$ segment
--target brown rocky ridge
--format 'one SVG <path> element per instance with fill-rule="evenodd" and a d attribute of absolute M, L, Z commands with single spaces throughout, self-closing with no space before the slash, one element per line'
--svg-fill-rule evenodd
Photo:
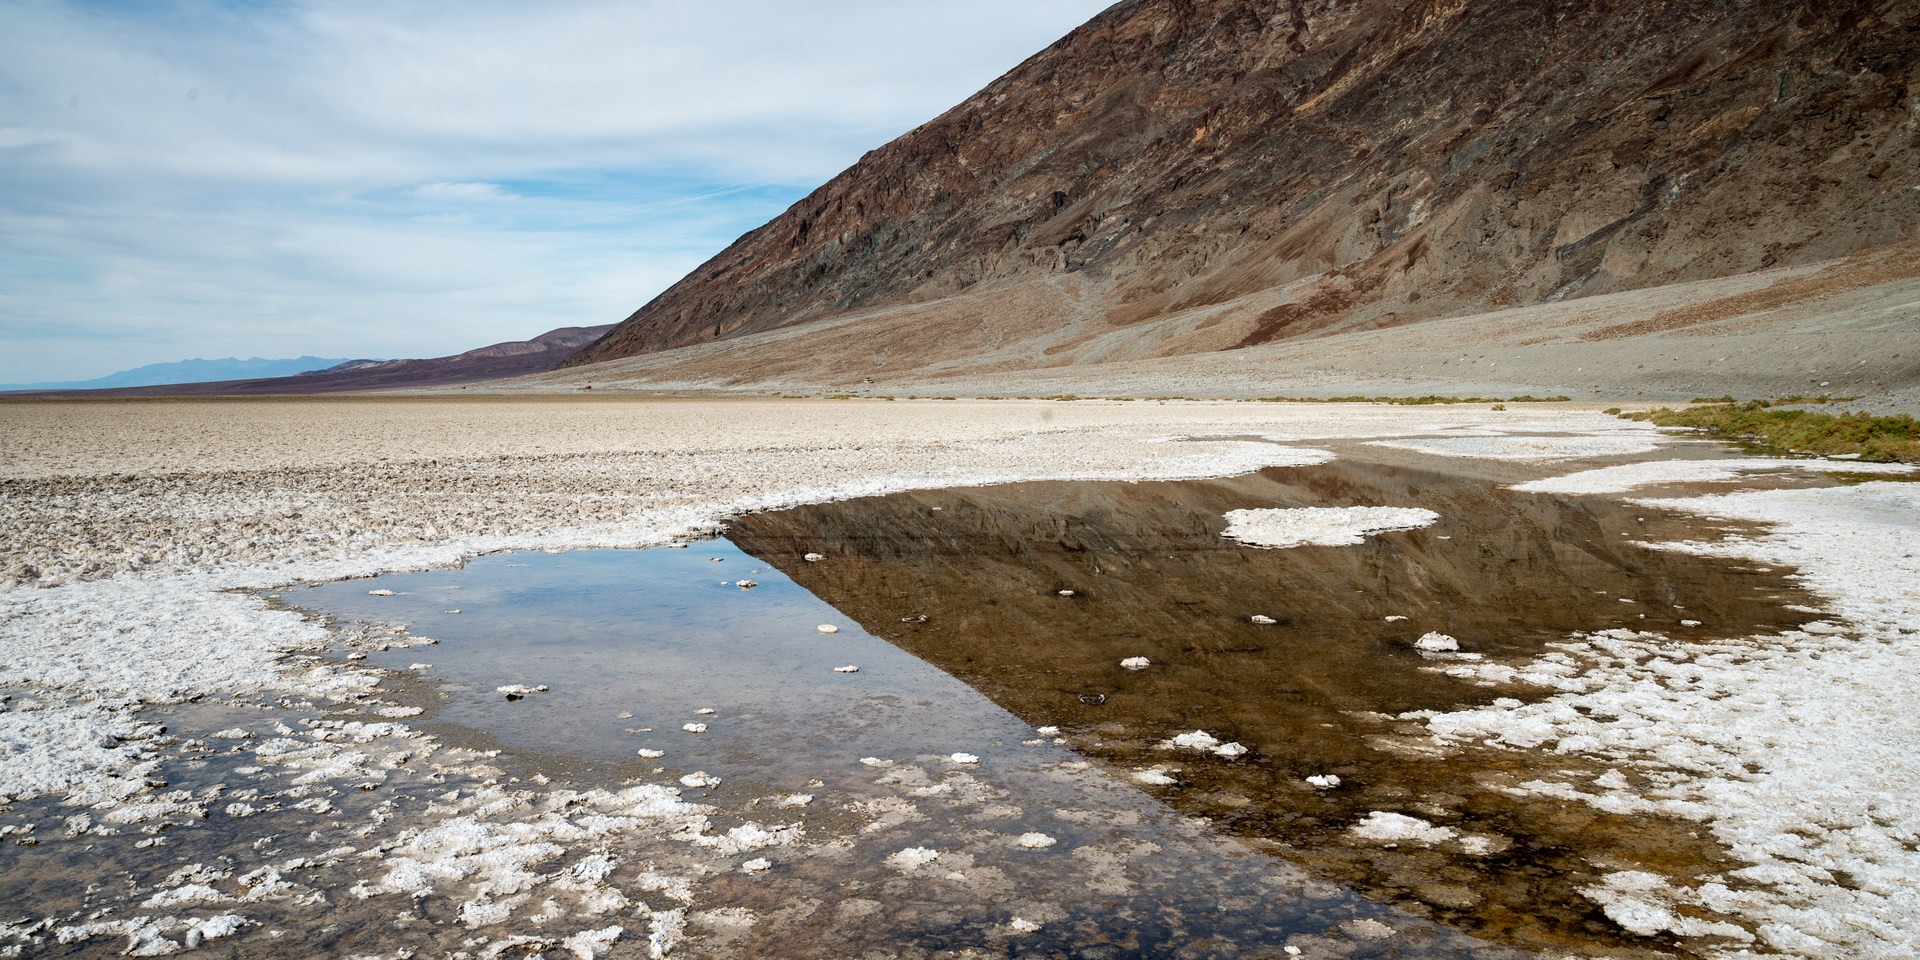
<path fill-rule="evenodd" d="M 1132 0 L 1116 5 L 943 115 L 871 153 L 777 218 L 744 236 L 566 363 L 578 365 L 835 320 L 864 336 L 864 374 L 926 376 L 991 355 L 994 370 L 1076 367 L 1292 342 L 1817 263 L 1919 238 L 1920 8 L 1910 2 L 1534 3 L 1277 0 Z M 805 341 L 787 341 L 748 366 L 763 377 L 774 359 L 808 374 Z M 1670 317 L 1608 336 L 1636 336 L 1689 322 Z"/>

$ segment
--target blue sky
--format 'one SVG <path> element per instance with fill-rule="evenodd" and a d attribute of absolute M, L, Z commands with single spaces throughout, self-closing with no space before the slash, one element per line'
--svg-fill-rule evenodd
<path fill-rule="evenodd" d="M 313 2 L 65 3 L 0 0 L 0 383 L 77 379 L 184 357 L 435 356 L 570 325 L 616 322 L 739 235 L 770 218 L 868 151 L 941 112 L 1104 8 L 1103 0 L 978 0 L 965 4 L 856 0 L 817 4 L 748 0 L 510 3 Z"/>

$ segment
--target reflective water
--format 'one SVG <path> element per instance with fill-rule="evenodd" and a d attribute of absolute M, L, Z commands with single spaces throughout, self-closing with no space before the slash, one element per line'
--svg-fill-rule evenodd
<path fill-rule="evenodd" d="M 1124 772 L 1151 768 L 1168 776 L 1155 795 L 1330 877 L 1508 943 L 1622 951 L 1675 949 L 1622 932 L 1578 891 L 1612 869 L 1649 869 L 1684 879 L 1729 869 L 1728 857 L 1691 822 L 1606 814 L 1582 803 L 1517 795 L 1517 785 L 1538 779 L 1585 785 L 1607 770 L 1572 756 L 1471 747 L 1435 754 L 1420 725 L 1399 716 L 1543 696 L 1534 686 L 1483 684 L 1448 673 L 1468 661 L 1421 654 L 1412 643 L 1430 630 L 1455 637 L 1469 655 L 1524 662 L 1580 631 L 1647 630 L 1686 640 L 1749 636 L 1805 623 L 1810 599 L 1781 572 L 1649 548 L 1647 542 L 1718 537 L 1718 528 L 1618 501 L 1518 494 L 1452 465 L 1417 466 L 1346 459 L 1333 464 L 1224 480 L 1168 484 L 1045 483 L 918 493 L 826 504 L 740 518 L 729 535 L 874 631 L 959 677 L 1031 723 L 1063 726 L 1075 748 Z M 1224 513 L 1246 507 L 1405 505 L 1439 512 L 1434 527 L 1370 537 L 1364 545 L 1260 550 L 1223 541 Z M 1374 811 L 1395 812 L 1495 838 L 1495 855 L 1362 840 L 1350 828 Z M 1163 748 L 1166 739 L 1197 728 L 1252 749 L 1234 760 Z M 1340 787 L 1318 790 L 1306 777 L 1337 775 Z M 1128 657 L 1147 657 L 1148 670 L 1123 669 Z"/>

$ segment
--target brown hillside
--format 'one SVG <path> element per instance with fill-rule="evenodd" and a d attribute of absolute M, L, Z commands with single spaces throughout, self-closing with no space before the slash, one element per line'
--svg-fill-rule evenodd
<path fill-rule="evenodd" d="M 749 233 L 567 362 L 583 364 L 859 313 L 926 312 L 932 361 L 947 338 L 1051 338 L 1042 366 L 1126 358 L 1096 352 L 1104 331 L 1210 307 L 1179 336 L 1154 338 L 1150 356 L 1216 350 L 1810 263 L 1920 236 L 1915 114 L 1920 111 L 1920 6 L 1910 2 L 1538 2 L 1263 0 L 1130 0 L 1115 6 L 945 114 L 872 153 L 765 226 Z"/>

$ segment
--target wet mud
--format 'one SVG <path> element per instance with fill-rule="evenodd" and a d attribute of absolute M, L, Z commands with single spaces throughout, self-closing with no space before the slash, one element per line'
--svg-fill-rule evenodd
<path fill-rule="evenodd" d="M 1682 943 L 1627 934 L 1578 891 L 1613 870 L 1643 869 L 1680 879 L 1721 872 L 1735 865 L 1698 824 L 1663 817 L 1607 814 L 1587 804 L 1523 794 L 1514 788 L 1535 779 L 1592 780 L 1610 772 L 1571 755 L 1470 746 L 1438 751 L 1414 714 L 1541 697 L 1545 690 L 1448 674 L 1463 662 L 1529 661 L 1575 634 L 1625 629 L 1703 640 L 1766 634 L 1808 622 L 1814 601 L 1780 571 L 1648 548 L 1647 542 L 1718 538 L 1730 528 L 1606 499 L 1517 494 L 1466 470 L 1349 460 L 1224 480 L 1143 484 L 1039 483 L 861 499 L 738 518 L 728 537 L 877 634 L 961 679 L 1031 725 L 1061 726 L 1066 744 L 1123 776 L 1146 771 L 1156 797 L 1319 875 L 1500 943 L 1616 956 L 1687 955 Z M 1442 516 L 1431 528 L 1372 535 L 1363 545 L 1262 550 L 1222 540 L 1225 512 L 1246 507 L 1422 506 Z M 1430 845 L 1367 840 L 1353 828 L 1377 810 L 1420 818 L 1481 842 Z M 1233 758 L 1165 747 L 1168 738 L 1198 729 L 1251 750 Z M 1413 643 L 1429 631 L 1456 637 L 1462 654 L 1422 654 Z M 1146 670 L 1121 667 L 1134 656 L 1150 660 Z"/>

